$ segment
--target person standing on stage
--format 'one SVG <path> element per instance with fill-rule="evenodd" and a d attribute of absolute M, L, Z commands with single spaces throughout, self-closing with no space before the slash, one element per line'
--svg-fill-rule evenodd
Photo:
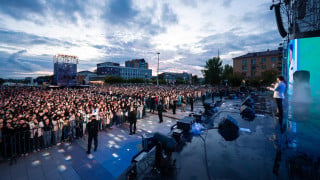
<path fill-rule="evenodd" d="M 163 122 L 163 118 L 162 113 L 164 109 L 162 103 L 160 103 L 157 108 L 158 112 L 159 119 L 159 123 L 162 123 Z"/>
<path fill-rule="evenodd" d="M 174 96 L 173 105 L 173 109 L 172 107 L 173 113 L 174 114 L 176 114 L 177 102 L 176 96 L 175 98 Z"/>
<path fill-rule="evenodd" d="M 150 112 L 154 113 L 155 108 L 156 104 L 156 98 L 153 94 L 151 97 L 151 105 Z"/>
<path fill-rule="evenodd" d="M 194 100 L 193 95 L 191 95 L 189 101 L 190 101 L 191 111 L 192 112 L 193 112 L 194 106 Z"/>
<path fill-rule="evenodd" d="M 285 84 L 283 76 L 279 76 L 277 79 L 277 83 L 272 85 L 274 85 L 273 89 L 272 87 L 267 87 L 268 90 L 274 91 L 273 98 L 275 98 L 277 106 L 278 113 L 277 116 L 279 117 L 279 121 L 281 130 L 282 133 L 283 131 L 282 123 L 283 117 L 283 106 L 282 102 L 285 96 L 286 84 Z"/>
<path fill-rule="evenodd" d="M 91 149 L 92 139 L 94 139 L 94 151 L 96 151 L 98 146 L 98 121 L 96 120 L 96 116 L 94 115 L 92 116 L 91 117 L 91 121 L 87 123 L 88 135 L 89 135 L 88 138 L 88 147 L 87 154 L 90 154 L 91 153 Z"/>
<path fill-rule="evenodd" d="M 134 134 L 136 133 L 136 129 L 137 115 L 137 111 L 136 107 L 132 106 L 131 107 L 129 114 L 130 130 L 130 135 Z"/>

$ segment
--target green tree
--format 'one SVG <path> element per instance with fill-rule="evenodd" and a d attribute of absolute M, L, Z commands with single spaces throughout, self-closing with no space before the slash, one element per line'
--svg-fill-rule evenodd
<path fill-rule="evenodd" d="M 106 76 L 105 79 L 105 83 L 114 84 L 118 83 L 122 83 L 126 81 L 122 78 L 121 77 L 107 76 Z"/>
<path fill-rule="evenodd" d="M 128 79 L 127 82 L 132 83 L 145 83 L 145 80 L 140 78 L 134 78 L 132 79 Z"/>
<path fill-rule="evenodd" d="M 221 80 L 222 66 L 222 62 L 219 57 L 213 57 L 213 58 L 208 60 L 203 70 L 202 71 L 203 74 L 205 79 L 205 83 L 210 84 L 219 84 L 220 80 Z"/>
<path fill-rule="evenodd" d="M 159 84 L 166 84 L 166 81 L 163 79 L 159 79 Z"/>
<path fill-rule="evenodd" d="M 197 75 L 193 75 L 195 76 L 192 76 L 192 84 L 199 84 L 199 79 Z"/>
<path fill-rule="evenodd" d="M 231 65 L 227 64 L 226 64 L 223 69 L 222 74 L 222 78 L 225 79 L 229 80 L 229 77 L 233 75 L 233 67 Z"/>
<path fill-rule="evenodd" d="M 176 84 L 185 84 L 185 82 L 183 78 L 182 77 L 178 77 L 176 80 Z"/>
<path fill-rule="evenodd" d="M 261 76 L 262 82 L 264 85 L 269 85 L 274 82 L 276 81 L 277 76 L 277 72 L 274 70 L 268 70 L 263 72 L 262 72 Z"/>
<path fill-rule="evenodd" d="M 261 77 L 253 77 L 249 79 L 249 84 L 251 87 L 255 87 L 258 88 L 262 85 L 262 81 Z"/>
<path fill-rule="evenodd" d="M 6 81 L 4 79 L 0 78 L 0 85 L 1 85 Z"/>
<path fill-rule="evenodd" d="M 164 79 L 164 73 L 158 75 L 159 80 L 162 79 Z"/>
<path fill-rule="evenodd" d="M 228 81 L 231 85 L 231 86 L 235 87 L 239 87 L 240 86 L 243 79 L 244 78 L 242 74 L 240 73 L 235 73 L 228 76 Z"/>

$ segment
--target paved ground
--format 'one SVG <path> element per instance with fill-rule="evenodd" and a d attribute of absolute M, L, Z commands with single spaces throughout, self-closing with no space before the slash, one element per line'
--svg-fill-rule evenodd
<path fill-rule="evenodd" d="M 160 124 L 157 114 L 147 113 L 147 116 L 137 121 L 137 133 L 134 135 L 129 135 L 129 125 L 125 124 L 114 128 L 105 132 L 100 132 L 98 138 L 99 143 L 97 152 L 93 152 L 92 155 L 87 156 L 86 151 L 87 141 L 86 137 L 80 140 L 76 140 L 72 144 L 66 143 L 51 147 L 50 149 L 30 154 L 26 157 L 19 157 L 16 163 L 9 165 L 9 162 L 4 162 L 0 163 L 0 167 L 1 171 L 0 180 L 23 180 L 27 179 L 31 180 L 56 179 L 109 179 L 107 180 L 116 179 L 127 169 L 131 162 L 132 157 L 138 153 L 142 149 L 141 144 L 142 135 L 155 132 L 159 132 L 166 134 L 170 131 L 170 127 L 175 124 L 177 120 L 182 118 L 190 113 L 190 107 L 186 107 L 187 112 L 181 112 L 181 110 L 177 108 L 177 114 L 173 115 L 171 111 L 164 113 L 164 122 Z M 195 110 L 203 109 L 200 102 L 195 104 Z"/>

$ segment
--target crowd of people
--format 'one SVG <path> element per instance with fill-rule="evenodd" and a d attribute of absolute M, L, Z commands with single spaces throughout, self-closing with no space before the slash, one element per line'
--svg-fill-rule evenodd
<path fill-rule="evenodd" d="M 1 87 L 0 96 L 0 155 L 3 157 L 10 157 L 16 155 L 27 155 L 28 152 L 35 151 L 40 151 L 41 148 L 48 148 L 51 146 L 64 141 L 72 142 L 74 138 L 81 138 L 86 134 L 87 130 L 86 125 L 90 121 L 90 117 L 94 115 L 98 122 L 98 130 L 106 130 L 126 122 L 130 121 L 131 111 L 136 110 L 135 118 L 139 119 L 143 117 L 147 111 L 152 113 L 160 107 L 162 111 L 168 111 L 172 108 L 172 114 L 176 113 L 176 108 L 180 107 L 183 112 L 187 104 L 193 104 L 193 101 L 201 99 L 202 101 L 213 92 L 217 92 L 217 89 L 213 87 L 189 86 L 185 85 L 172 87 L 168 86 L 134 85 L 108 85 L 110 86 L 83 88 L 42 89 L 38 87 Z"/>

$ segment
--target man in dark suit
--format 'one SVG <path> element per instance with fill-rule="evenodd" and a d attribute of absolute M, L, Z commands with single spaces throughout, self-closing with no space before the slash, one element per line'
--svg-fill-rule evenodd
<path fill-rule="evenodd" d="M 190 100 L 191 112 L 193 112 L 194 106 L 194 100 L 192 94 L 190 97 Z"/>
<path fill-rule="evenodd" d="M 160 103 L 157 108 L 158 112 L 159 119 L 159 123 L 162 123 L 163 121 L 162 113 L 163 111 L 163 107 L 162 103 Z"/>
<path fill-rule="evenodd" d="M 150 113 L 152 110 L 152 113 L 154 113 L 156 104 L 156 97 L 153 95 L 151 98 L 151 104 Z"/>
<path fill-rule="evenodd" d="M 173 106 L 172 111 L 173 109 L 173 114 L 176 114 L 177 103 L 177 99 L 174 99 L 173 102 Z"/>
<path fill-rule="evenodd" d="M 136 129 L 137 115 L 137 111 L 136 107 L 131 107 L 129 114 L 130 130 L 130 135 L 134 134 L 136 133 Z"/>
<path fill-rule="evenodd" d="M 98 150 L 97 149 L 98 143 L 98 123 L 96 119 L 96 116 L 94 115 L 92 116 L 91 117 L 91 121 L 87 123 L 88 133 L 89 137 L 88 135 L 88 147 L 87 154 L 90 154 L 91 149 L 92 139 L 94 139 L 94 151 Z"/>

